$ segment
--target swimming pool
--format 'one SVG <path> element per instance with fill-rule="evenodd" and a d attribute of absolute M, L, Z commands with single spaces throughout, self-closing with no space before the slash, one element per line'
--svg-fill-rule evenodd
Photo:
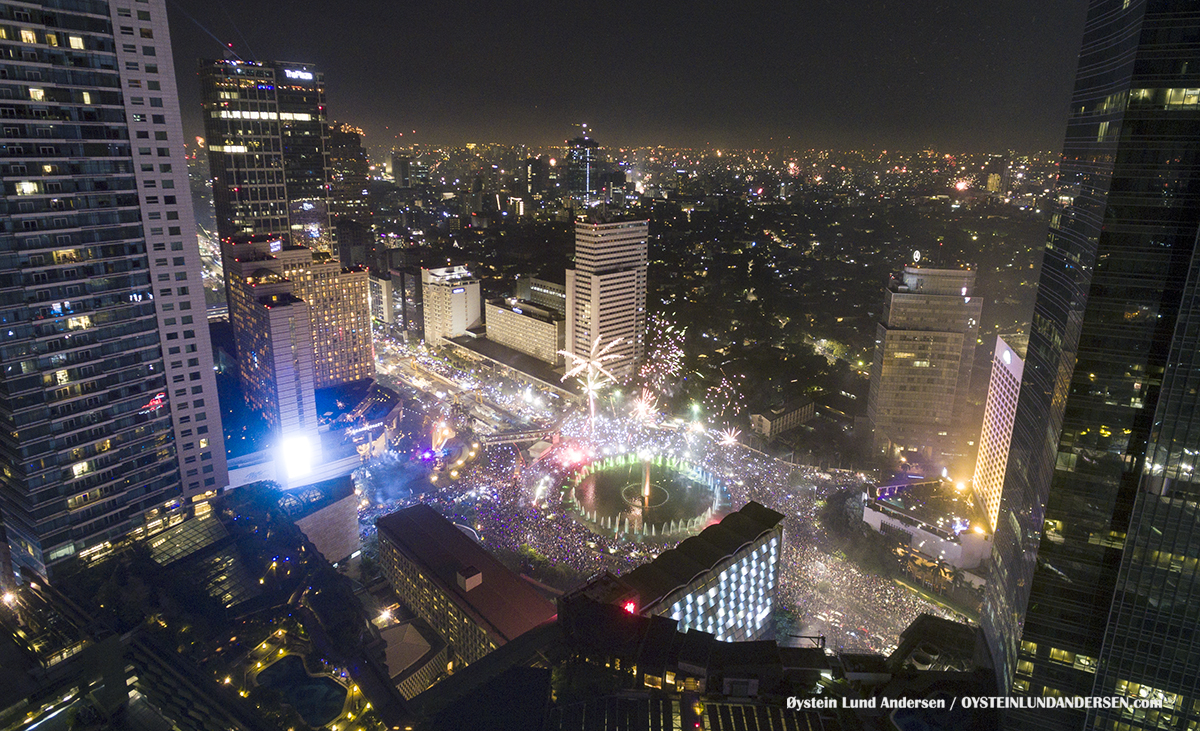
<path fill-rule="evenodd" d="M 336 718 L 343 708 L 347 692 L 346 688 L 327 676 L 310 676 L 306 670 L 302 658 L 297 655 L 288 655 L 260 671 L 256 677 L 257 684 L 276 689 L 284 695 L 283 702 L 293 707 L 308 725 L 315 728 L 327 724 Z"/>

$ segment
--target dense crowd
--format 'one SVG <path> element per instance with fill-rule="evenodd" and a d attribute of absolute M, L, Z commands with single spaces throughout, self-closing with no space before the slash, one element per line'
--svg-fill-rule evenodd
<path fill-rule="evenodd" d="M 795 635 L 825 635 L 828 647 L 888 650 L 896 644 L 899 633 L 922 611 L 948 617 L 953 615 L 887 578 L 861 570 L 835 552 L 818 518 L 822 504 L 836 492 L 865 485 L 863 476 L 851 472 L 814 470 L 777 460 L 707 430 L 700 422 L 660 418 L 649 420 L 598 415 L 593 424 L 582 408 L 559 421 L 555 444 L 535 460 L 511 444 L 482 448 L 477 458 L 460 468 L 458 479 L 430 482 L 428 469 L 412 482 L 416 489 L 366 496 L 361 514 L 364 538 L 373 530 L 374 518 L 416 501 L 429 502 L 454 522 L 473 528 L 489 547 L 518 551 L 531 548 L 551 563 L 568 567 L 585 578 L 605 569 L 619 575 L 657 556 L 675 543 L 593 531 L 560 499 L 569 475 L 582 463 L 597 457 L 634 451 L 677 456 L 705 469 L 724 482 L 718 501 L 721 515 L 754 500 L 785 515 L 785 547 L 777 590 L 778 606 L 792 609 L 799 622 Z M 783 641 L 801 642 L 798 638 L 779 638 Z"/>

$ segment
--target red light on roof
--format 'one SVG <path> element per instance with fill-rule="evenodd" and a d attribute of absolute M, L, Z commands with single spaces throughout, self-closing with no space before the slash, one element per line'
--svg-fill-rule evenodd
<path fill-rule="evenodd" d="M 628 601 L 623 605 L 623 609 L 627 612 L 631 614 L 636 614 L 636 603 L 632 601 Z"/>

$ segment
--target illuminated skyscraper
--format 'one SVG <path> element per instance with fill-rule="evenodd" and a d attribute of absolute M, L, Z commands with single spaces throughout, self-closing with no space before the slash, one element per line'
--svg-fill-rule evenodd
<path fill-rule="evenodd" d="M 992 363 L 990 379 L 973 481 L 974 491 L 989 520 L 989 530 L 995 531 L 1003 487 L 1004 477 L 1024 362 L 1020 355 L 1002 338 L 997 337 Z"/>
<path fill-rule="evenodd" d="M 600 188 L 599 146 L 598 142 L 585 135 L 568 141 L 565 160 L 567 181 L 569 195 L 584 201 L 591 200 Z"/>
<path fill-rule="evenodd" d="M 1200 601 L 1200 485 L 1194 475 L 1200 444 L 1200 278 L 1200 37 L 1195 4 L 1150 0 L 1092 0 L 1089 9 L 1059 178 L 1061 207 L 1052 217 L 1039 283 L 998 521 L 992 575 L 981 621 L 1004 690 L 1031 695 L 1131 696 L 1163 700 L 1166 711 L 1009 711 L 1012 728 L 1191 728 L 1200 724 Z"/>
<path fill-rule="evenodd" d="M 600 339 L 602 347 L 619 338 L 620 342 L 610 352 L 620 354 L 606 367 L 619 378 L 629 375 L 644 356 L 646 320 L 646 285 L 648 248 L 648 221 L 593 222 L 580 220 L 576 222 L 575 268 L 566 270 L 566 301 L 567 313 L 566 350 L 586 359 L 596 339 Z"/>
<path fill-rule="evenodd" d="M 237 345 L 240 377 L 249 405 L 285 436 L 291 428 L 288 420 L 296 418 L 293 410 L 299 407 L 302 424 L 306 410 L 315 416 L 315 408 L 306 406 L 311 402 L 311 391 L 369 378 L 374 374 L 373 348 L 371 343 L 368 274 L 363 267 L 344 268 L 328 254 L 286 244 L 276 238 L 260 236 L 222 244 L 227 296 Z M 280 382 L 281 375 L 270 375 L 284 359 L 294 365 L 295 387 Z M 274 328 L 281 323 L 279 309 L 286 306 L 291 316 L 307 318 L 304 324 L 287 323 L 286 336 Z M 288 347 L 294 352 L 286 359 L 278 354 Z M 301 332 L 307 340 L 306 346 L 293 344 L 301 342 Z M 301 395 L 283 397 L 279 394 L 294 392 Z"/>
<path fill-rule="evenodd" d="M 213 192 L 219 236 L 223 240 L 245 235 L 289 233 L 292 243 L 328 252 L 332 244 L 328 203 L 330 182 L 323 74 L 307 64 L 229 60 L 204 60 L 200 65 L 205 134 L 213 179 Z"/>
<path fill-rule="evenodd" d="M 195 224 L 192 211 L 165 5 L 162 1 L 110 4 L 87 1 L 0 5 L 0 114 L 4 126 L 0 247 L 9 253 L 2 265 L 6 286 L 0 388 L 0 512 L 14 563 L 24 573 L 52 575 L 54 565 L 73 555 L 98 555 L 123 535 L 153 532 L 181 519 L 191 497 L 225 486 L 227 479 Z"/>
<path fill-rule="evenodd" d="M 328 153 L 330 184 L 329 202 L 331 215 L 338 218 L 354 218 L 367 215 L 367 189 L 369 178 L 369 168 L 366 152 L 362 145 L 362 130 L 343 124 L 330 128 L 328 135 Z"/>
<path fill-rule="evenodd" d="M 982 300 L 974 295 L 975 271 L 928 269 L 911 266 L 892 276 L 885 290 L 884 308 L 877 330 L 868 406 L 876 448 L 887 451 L 890 455 L 937 466 L 945 465 L 942 457 L 956 438 L 964 410 L 974 358 Z"/>

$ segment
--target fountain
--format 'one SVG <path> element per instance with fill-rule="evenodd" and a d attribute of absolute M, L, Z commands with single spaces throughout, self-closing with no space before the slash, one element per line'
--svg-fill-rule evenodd
<path fill-rule="evenodd" d="M 657 455 L 644 452 L 625 454 L 599 459 L 577 470 L 562 487 L 563 499 L 594 532 L 613 535 L 625 534 L 646 540 L 678 540 L 703 528 L 724 502 L 723 486 L 715 477 L 694 465 L 670 455 Z"/>

